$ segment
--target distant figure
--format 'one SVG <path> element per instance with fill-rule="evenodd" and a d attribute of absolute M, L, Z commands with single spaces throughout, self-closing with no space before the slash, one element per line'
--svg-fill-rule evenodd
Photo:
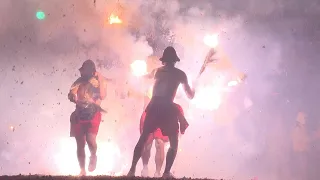
<path fill-rule="evenodd" d="M 70 121 L 71 125 L 70 132 L 70 137 L 75 137 L 77 145 L 77 155 L 79 163 L 80 169 L 81 169 L 80 174 L 82 176 L 86 175 L 85 162 L 86 157 L 85 152 L 85 144 L 87 143 L 91 153 L 89 165 L 88 169 L 90 173 L 96 169 L 97 157 L 96 153 L 97 149 L 96 137 L 98 132 L 101 120 L 101 111 L 103 111 L 100 106 L 101 102 L 106 96 L 106 84 L 104 78 L 100 73 L 96 72 L 96 68 L 94 62 L 90 60 L 86 60 L 83 64 L 79 70 L 81 75 L 81 77 L 76 80 L 71 87 L 68 97 L 70 101 L 76 104 L 76 110 L 71 114 Z"/>
<path fill-rule="evenodd" d="M 154 70 L 149 74 L 144 77 L 156 80 L 155 81 L 151 100 L 145 110 L 145 119 L 143 125 L 142 133 L 135 148 L 131 167 L 128 176 L 135 176 L 136 166 L 142 154 L 145 145 L 148 140 L 150 134 L 154 132 L 159 128 L 164 136 L 168 136 L 170 145 L 166 158 L 166 166 L 163 175 L 163 177 L 169 178 L 173 176 L 170 171 L 176 156 L 178 148 L 179 124 L 179 117 L 181 112 L 173 101 L 175 97 L 178 86 L 182 84 L 187 95 L 191 100 L 194 96 L 196 92 L 190 88 L 186 74 L 181 70 L 175 67 L 175 63 L 180 60 L 177 55 L 175 49 L 172 47 L 167 47 L 164 51 L 162 58 L 159 59 L 162 61 L 163 66 Z M 180 129 L 183 131 L 187 128 L 180 124 Z"/>
<path fill-rule="evenodd" d="M 307 130 L 306 124 L 307 120 L 306 115 L 304 112 L 299 112 L 296 119 L 296 125 L 293 130 L 292 134 L 293 150 L 293 158 L 296 169 L 295 168 L 296 177 L 300 177 L 302 179 L 307 179 L 307 168 L 308 170 L 307 164 L 308 164 L 307 160 L 307 156 L 309 152 L 310 147 L 310 139 Z"/>

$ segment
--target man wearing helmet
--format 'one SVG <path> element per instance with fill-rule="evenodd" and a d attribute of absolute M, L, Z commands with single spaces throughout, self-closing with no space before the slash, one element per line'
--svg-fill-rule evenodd
<path fill-rule="evenodd" d="M 96 72 L 96 68 L 94 62 L 90 60 L 86 60 L 83 64 L 79 70 L 82 76 L 76 80 L 71 87 L 70 91 L 68 95 L 68 99 L 72 102 L 76 104 L 76 110 L 71 114 L 70 121 L 71 125 L 70 130 L 70 136 L 75 137 L 77 145 L 77 154 L 79 165 L 81 170 L 80 175 L 86 175 L 85 164 L 85 144 L 87 143 L 91 153 L 89 165 L 88 170 L 91 172 L 95 170 L 96 166 L 97 158 L 96 153 L 97 149 L 96 136 L 98 132 L 101 119 L 101 111 L 103 111 L 100 106 L 101 102 L 106 96 L 106 84 L 104 78 L 100 73 Z"/>
<path fill-rule="evenodd" d="M 173 47 L 168 47 L 164 50 L 163 55 L 160 59 L 163 65 L 162 67 L 155 69 L 149 74 L 144 77 L 155 80 L 153 88 L 152 98 L 151 99 L 145 110 L 145 118 L 141 135 L 135 148 L 131 167 L 128 176 L 134 176 L 135 174 L 136 166 L 142 154 L 145 145 L 148 140 L 150 134 L 154 132 L 159 128 L 160 128 L 163 135 L 168 137 L 170 143 L 170 147 L 167 153 L 166 160 L 166 166 L 164 172 L 163 177 L 172 177 L 170 171 L 176 156 L 178 147 L 179 123 L 179 115 L 182 113 L 173 101 L 175 97 L 178 87 L 181 83 L 187 95 L 191 100 L 195 94 L 195 90 L 190 87 L 186 74 L 181 70 L 175 67 L 176 62 L 180 61 Z M 185 126 L 181 125 L 179 130 L 184 131 Z"/>

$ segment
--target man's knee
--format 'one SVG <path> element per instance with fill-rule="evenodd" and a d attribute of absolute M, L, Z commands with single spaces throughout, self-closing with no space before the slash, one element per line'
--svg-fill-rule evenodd
<path fill-rule="evenodd" d="M 96 134 L 90 133 L 89 132 L 86 136 L 86 140 L 89 146 L 90 143 L 91 144 L 96 144 Z"/>
<path fill-rule="evenodd" d="M 77 145 L 78 150 L 79 149 L 82 149 L 83 148 L 84 150 L 85 146 L 86 140 L 85 136 L 77 136 L 79 137 L 75 137 Z"/>
<path fill-rule="evenodd" d="M 139 140 L 137 144 L 137 146 L 145 146 L 147 143 L 149 135 L 149 133 L 148 133 L 144 131 L 143 131 L 141 135 L 140 136 Z"/>
<path fill-rule="evenodd" d="M 178 134 L 173 134 L 175 135 L 169 136 L 170 146 L 171 149 L 178 150 L 178 140 L 179 142 Z"/>
<path fill-rule="evenodd" d="M 164 148 L 164 141 L 161 139 L 156 139 L 155 143 L 156 149 L 160 149 Z"/>

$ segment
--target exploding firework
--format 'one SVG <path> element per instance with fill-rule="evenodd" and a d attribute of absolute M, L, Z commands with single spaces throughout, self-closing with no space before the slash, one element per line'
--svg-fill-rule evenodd
<path fill-rule="evenodd" d="M 108 18 L 108 23 L 111 24 L 121 24 L 122 22 L 122 21 L 117 15 L 113 14 L 111 14 Z"/>

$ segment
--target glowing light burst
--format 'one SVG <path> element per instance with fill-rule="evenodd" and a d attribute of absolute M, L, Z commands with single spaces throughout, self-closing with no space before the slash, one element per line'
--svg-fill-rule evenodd
<path fill-rule="evenodd" d="M 223 76 L 216 76 L 218 77 L 214 78 L 213 82 L 205 84 L 201 86 L 197 87 L 197 89 L 196 94 L 194 98 L 191 102 L 195 107 L 199 109 L 208 110 L 212 111 L 213 110 L 217 110 L 220 106 L 222 102 L 225 93 L 230 92 L 231 88 L 237 86 L 239 83 L 239 81 L 234 80 L 227 82 L 226 83 L 226 78 Z"/>
<path fill-rule="evenodd" d="M 122 22 L 122 20 L 117 16 L 113 14 L 111 14 L 108 19 L 109 24 L 121 24 Z"/>
<path fill-rule="evenodd" d="M 213 48 L 217 47 L 219 43 L 218 40 L 218 34 L 214 34 L 212 35 L 206 35 L 203 40 L 204 44 L 205 44 L 210 47 Z"/>
<path fill-rule="evenodd" d="M 214 110 L 218 109 L 222 101 L 222 94 L 221 89 L 215 86 L 201 86 L 203 87 L 198 87 L 196 95 L 192 101 L 190 102 L 197 108 L 205 110 Z"/>
<path fill-rule="evenodd" d="M 97 152 L 98 159 L 97 163 L 97 167 L 95 171 L 86 173 L 89 175 L 108 175 L 119 176 L 123 174 L 122 170 L 126 167 L 124 165 L 119 172 L 114 172 L 115 166 L 117 162 L 117 158 L 121 156 L 120 150 L 118 146 L 111 142 L 98 141 L 99 146 Z M 54 157 L 54 162 L 57 167 L 59 172 L 56 173 L 59 175 L 78 175 L 80 171 L 76 154 L 76 145 L 73 139 L 70 138 L 60 139 L 59 148 L 57 152 Z M 86 167 L 88 167 L 90 153 L 87 147 L 86 152 L 87 157 L 86 162 Z"/>
<path fill-rule="evenodd" d="M 146 74 L 147 74 L 147 65 L 145 61 L 141 60 L 136 60 L 131 64 L 131 68 L 133 75 L 138 76 L 142 76 Z"/>
<path fill-rule="evenodd" d="M 37 12 L 36 13 L 36 17 L 38 20 L 42 20 L 45 19 L 46 16 L 44 12 L 43 11 L 39 11 Z"/>
<path fill-rule="evenodd" d="M 229 84 L 228 85 L 229 87 L 238 85 L 239 82 L 237 81 L 231 81 L 227 83 Z"/>

